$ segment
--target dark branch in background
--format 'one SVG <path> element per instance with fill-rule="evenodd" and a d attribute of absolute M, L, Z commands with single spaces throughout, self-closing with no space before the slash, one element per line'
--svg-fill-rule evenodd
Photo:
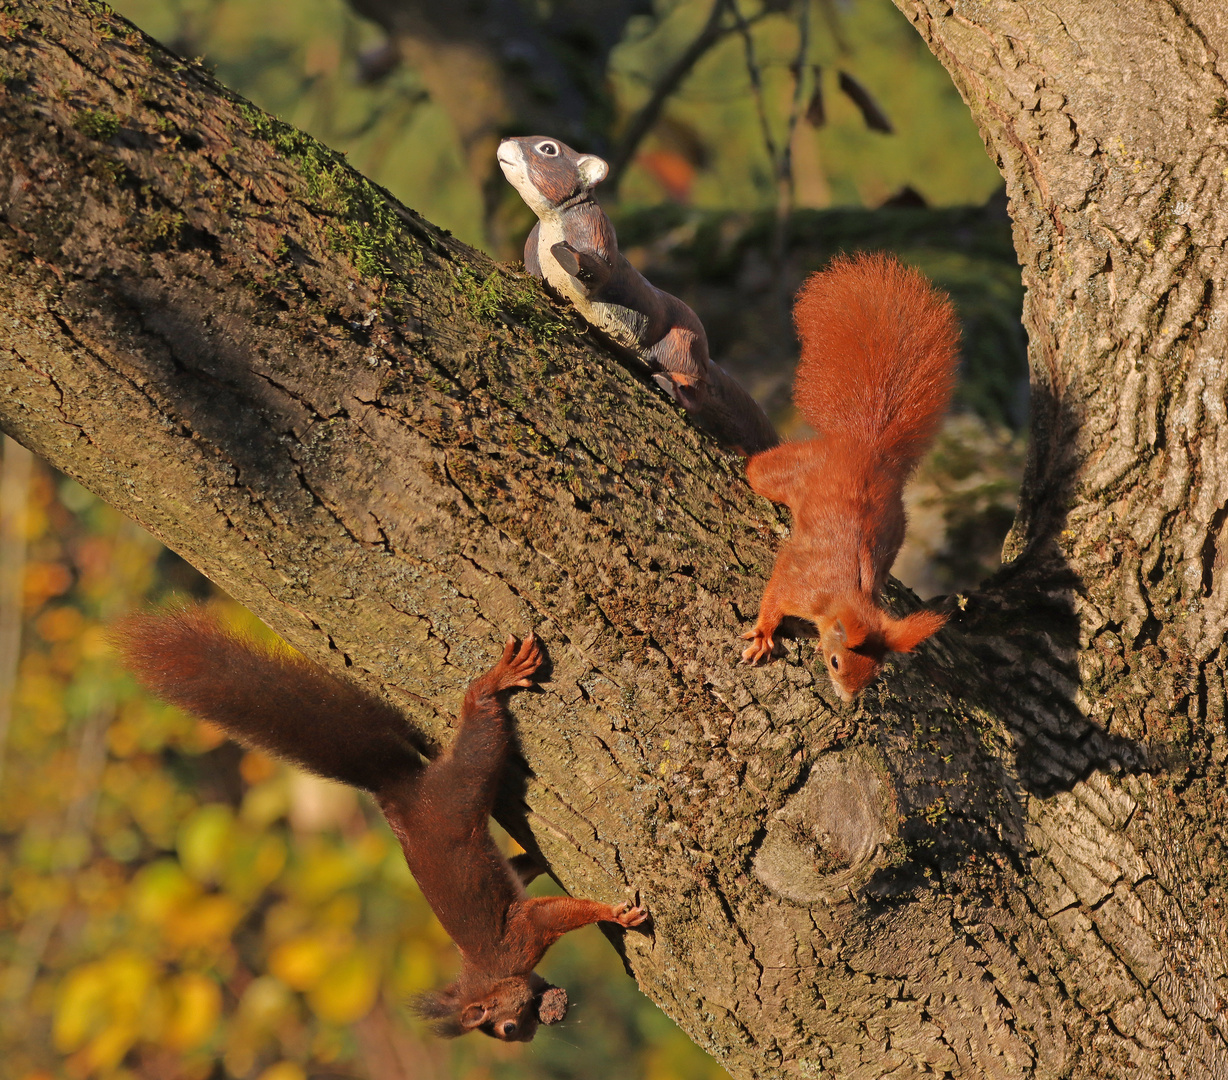
<path fill-rule="evenodd" d="M 652 16 L 652 0 L 607 0 L 598 6 L 578 0 L 555 0 L 544 15 L 530 0 L 474 0 L 470 3 L 437 3 L 432 0 L 346 0 L 355 12 L 377 23 L 389 37 L 388 48 L 371 51 L 360 61 L 360 77 L 369 82 L 389 73 L 401 60 L 411 65 L 431 98 L 448 116 L 456 132 L 469 171 L 482 191 L 488 237 L 496 248 L 508 241 L 500 214 L 508 192 L 494 160 L 498 141 L 507 134 L 552 134 L 587 150 L 607 153 L 612 106 L 606 77 L 610 52 L 625 38 L 627 23 L 635 16 Z"/>
<path fill-rule="evenodd" d="M 603 186 L 610 197 L 615 197 L 626 168 L 635 155 L 643 140 L 657 123 L 665 103 L 704 55 L 733 30 L 732 26 L 722 25 L 722 14 L 732 6 L 731 0 L 715 0 L 705 25 L 695 39 L 659 79 L 648 100 L 631 120 L 609 159 L 610 173 Z"/>
<path fill-rule="evenodd" d="M 868 128 L 888 134 L 892 134 L 894 129 L 885 113 L 866 89 L 858 82 L 844 71 L 839 71 L 839 87 L 859 109 Z"/>
<path fill-rule="evenodd" d="M 799 17 L 799 38 L 797 55 L 790 67 L 794 80 L 794 88 L 783 142 L 778 150 L 771 128 L 763 92 L 762 72 L 756 56 L 749 22 L 742 15 L 736 0 L 730 0 L 737 29 L 743 40 L 746 66 L 755 101 L 765 147 L 770 160 L 777 193 L 775 220 L 769 256 L 777 286 L 782 286 L 788 221 L 793 206 L 794 192 L 791 145 L 803 113 L 803 78 L 806 67 L 806 56 L 809 48 L 810 6 L 809 0 L 802 2 Z M 778 287 L 782 300 L 785 292 Z"/>
<path fill-rule="evenodd" d="M 805 120 L 811 127 L 818 129 L 825 125 L 826 118 L 821 79 L 822 71 L 821 65 L 812 65 L 811 72 L 813 88 L 811 97 L 805 113 Z"/>
<path fill-rule="evenodd" d="M 797 55 L 790 69 L 794 80 L 794 89 L 777 178 L 777 216 L 774 230 L 771 257 L 775 265 L 783 266 L 787 226 L 793 207 L 795 196 L 792 156 L 792 143 L 803 114 L 803 83 L 810 37 L 810 2 L 803 2 L 799 19 L 799 39 Z"/>
<path fill-rule="evenodd" d="M 735 17 L 735 26 L 743 41 L 746 66 L 755 103 L 764 143 L 773 166 L 773 175 L 779 175 L 778 154 L 766 110 L 762 84 L 762 72 L 755 54 L 753 36 L 750 32 L 751 24 L 742 14 L 737 4 L 737 0 L 730 0 L 729 6 Z"/>
<path fill-rule="evenodd" d="M 842 56 L 848 55 L 853 51 L 844 33 L 839 13 L 836 8 L 834 0 L 817 0 L 827 26 L 828 33 L 838 52 Z"/>

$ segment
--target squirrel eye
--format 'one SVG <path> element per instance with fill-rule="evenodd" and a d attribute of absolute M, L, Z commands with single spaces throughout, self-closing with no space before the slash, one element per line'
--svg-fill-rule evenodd
<path fill-rule="evenodd" d="M 838 656 L 833 655 L 830 659 L 830 665 L 833 670 L 839 670 L 839 660 Z"/>
<path fill-rule="evenodd" d="M 559 152 L 559 148 L 557 144 L 551 141 L 544 141 L 536 145 L 535 150 L 539 153 L 545 156 L 557 156 Z"/>
<path fill-rule="evenodd" d="M 517 1028 L 516 1022 L 508 1021 L 502 1026 L 502 1033 L 504 1038 L 510 1038 L 516 1034 Z"/>

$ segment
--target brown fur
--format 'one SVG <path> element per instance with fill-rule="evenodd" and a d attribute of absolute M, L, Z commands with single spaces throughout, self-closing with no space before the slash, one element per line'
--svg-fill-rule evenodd
<path fill-rule="evenodd" d="M 897 620 L 881 606 L 879 596 L 905 535 L 902 488 L 939 428 L 954 382 L 958 336 L 952 305 L 916 271 L 881 253 L 835 258 L 828 269 L 807 279 L 793 309 L 802 349 L 794 387 L 795 404 L 820 435 L 813 440 L 778 447 L 752 457 L 747 466 L 748 481 L 758 493 L 791 507 L 794 531 L 779 553 L 744 659 L 752 664 L 773 655 L 775 633 L 784 616 L 796 616 L 814 623 L 835 689 L 848 701 L 876 677 L 888 652 L 909 652 L 944 624 L 946 616 L 925 610 Z"/>
<path fill-rule="evenodd" d="M 529 687 L 543 657 L 532 634 L 519 646 L 509 637 L 499 662 L 468 685 L 455 739 L 448 751 L 425 767 L 411 746 L 404 720 L 395 709 L 289 652 L 271 650 L 223 629 L 204 608 L 132 617 L 116 627 L 114 638 L 127 664 L 149 689 L 188 711 L 216 723 L 241 742 L 283 757 L 316 773 L 371 791 L 392 828 L 423 894 L 462 954 L 461 973 L 452 985 L 417 999 L 417 1008 L 443 1034 L 456 1035 L 475 1029 L 507 1041 L 529 1041 L 539 1025 L 538 1004 L 549 985 L 532 971 L 550 945 L 569 930 L 601 920 L 636 926 L 648 917 L 642 908 L 565 897 L 529 898 L 522 885 L 535 871 L 519 858 L 514 868 L 500 853 L 489 832 L 488 819 L 501 772 L 510 751 L 510 719 L 498 696 L 516 687 Z M 545 1018 L 558 1018 L 566 1009 L 553 1000 Z"/>

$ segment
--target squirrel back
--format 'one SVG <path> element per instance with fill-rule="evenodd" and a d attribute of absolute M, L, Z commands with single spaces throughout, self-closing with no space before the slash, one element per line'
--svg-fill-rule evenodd
<path fill-rule="evenodd" d="M 935 291 L 922 274 L 882 252 L 837 256 L 826 270 L 811 275 L 797 296 L 793 316 L 802 348 L 794 382 L 794 402 L 807 421 L 821 436 L 852 442 L 859 451 L 867 447 L 878 460 L 907 470 L 920 458 L 936 436 L 953 390 L 957 362 L 958 332 L 950 299 Z"/>

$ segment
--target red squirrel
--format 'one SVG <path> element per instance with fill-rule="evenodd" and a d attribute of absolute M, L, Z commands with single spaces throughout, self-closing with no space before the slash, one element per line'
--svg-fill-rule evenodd
<path fill-rule="evenodd" d="M 217 724 L 242 743 L 269 752 L 323 776 L 371 792 L 396 836 L 422 893 L 461 953 L 462 967 L 456 982 L 418 999 L 414 1006 L 447 1037 L 477 1030 L 505 1041 L 531 1041 L 540 1022 L 553 1023 L 566 1015 L 566 995 L 533 972 L 546 950 L 566 932 L 602 920 L 635 927 L 647 919 L 645 908 L 566 897 L 527 897 L 523 886 L 539 871 L 530 856 L 504 859 L 489 832 L 488 821 L 501 772 L 510 751 L 510 718 L 498 695 L 531 684 L 543 656 L 532 633 L 519 645 L 509 636 L 498 663 L 468 684 L 456 736 L 447 752 L 424 766 L 408 737 L 408 726 L 396 709 L 289 652 L 275 652 L 227 631 L 203 608 L 161 614 L 132 616 L 116 628 L 114 638 L 128 666 L 152 692 L 194 714 Z"/>
<path fill-rule="evenodd" d="M 783 618 L 794 615 L 814 624 L 835 691 L 848 702 L 877 676 L 888 652 L 909 652 L 944 625 L 946 615 L 924 610 L 896 619 L 881 606 L 880 594 L 905 535 L 902 488 L 936 435 L 953 389 L 959 335 L 951 302 L 920 274 L 885 253 L 838 256 L 826 270 L 812 275 L 799 292 L 793 312 L 802 351 L 794 382 L 794 403 L 819 437 L 756 454 L 747 464 L 747 480 L 757 493 L 791 508 L 794 532 L 780 550 L 742 660 L 753 664 L 774 654 L 774 636 Z"/>
<path fill-rule="evenodd" d="M 539 219 L 525 242 L 524 260 L 527 271 L 544 282 L 554 294 L 572 303 L 591 326 L 647 363 L 659 385 L 721 441 L 749 455 L 777 445 L 779 439 L 766 414 L 735 379 L 710 360 L 705 329 L 694 311 L 679 299 L 653 286 L 620 253 L 613 225 L 593 197 L 592 190 L 608 173 L 608 163 L 593 154 L 580 154 L 558 140 L 541 136 L 504 138 L 496 155 L 505 175 Z"/>

